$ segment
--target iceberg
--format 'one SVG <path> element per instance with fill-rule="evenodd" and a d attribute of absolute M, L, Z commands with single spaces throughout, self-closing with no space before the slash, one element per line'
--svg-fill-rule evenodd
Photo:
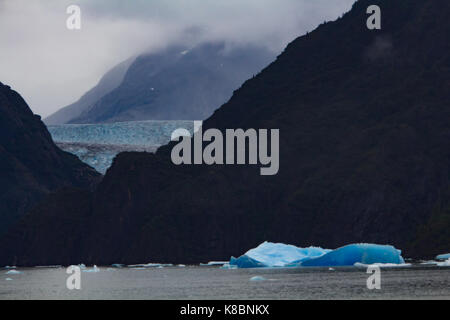
<path fill-rule="evenodd" d="M 169 267 L 173 267 L 173 264 L 167 264 L 153 263 L 150 263 L 146 264 L 141 264 L 129 265 L 126 267 L 134 269 L 143 268 L 152 268 Z"/>
<path fill-rule="evenodd" d="M 22 272 L 15 270 L 11 270 L 5 273 L 8 275 L 13 275 L 22 274 Z"/>
<path fill-rule="evenodd" d="M 229 262 L 219 261 L 211 261 L 205 264 L 204 263 L 200 263 L 200 266 L 204 266 L 202 267 L 209 266 L 207 267 L 214 266 L 222 266 L 227 263 Z"/>
<path fill-rule="evenodd" d="M 230 270 L 238 269 L 238 266 L 234 265 L 231 265 L 228 263 L 225 264 L 219 269 Z"/>
<path fill-rule="evenodd" d="M 437 256 L 436 259 L 437 260 L 446 260 L 450 259 L 450 253 L 446 253 L 448 254 L 442 254 Z"/>
<path fill-rule="evenodd" d="M 95 264 L 92 269 L 84 269 L 81 271 L 88 273 L 96 273 L 100 272 L 100 268 L 98 268 Z"/>
<path fill-rule="evenodd" d="M 445 261 L 443 262 L 438 262 L 436 265 L 440 267 L 450 267 L 450 258 Z"/>
<path fill-rule="evenodd" d="M 363 244 L 352 244 L 333 250 L 316 247 L 301 248 L 291 245 L 276 243 L 265 242 L 254 249 L 250 250 L 239 258 L 231 257 L 230 262 L 223 267 L 227 269 L 240 268 L 259 268 L 282 267 L 325 267 L 348 266 L 359 266 L 376 264 L 383 267 L 402 266 L 407 266 L 401 254 L 401 251 L 389 245 Z"/>
<path fill-rule="evenodd" d="M 399 268 L 412 267 L 412 264 L 408 263 L 401 264 L 389 263 L 381 263 L 367 264 L 359 263 L 359 262 L 354 264 L 355 267 L 367 268 L 371 266 L 377 266 L 381 268 Z"/>
<path fill-rule="evenodd" d="M 344 266 L 353 266 L 357 263 L 368 265 L 377 264 L 406 264 L 401 254 L 401 251 L 389 245 L 363 244 L 352 244 L 337 249 L 325 254 L 320 257 L 314 258 L 301 262 L 300 266 L 313 267 Z"/>
<path fill-rule="evenodd" d="M 299 262 L 315 257 L 319 257 L 331 251 L 329 250 L 316 247 L 300 248 L 295 246 L 278 243 L 265 242 L 254 249 L 250 250 L 242 256 L 238 258 L 231 257 L 229 264 L 232 266 L 236 266 L 239 268 L 250 268 L 273 267 L 285 267 L 291 265 L 301 263 Z"/>
<path fill-rule="evenodd" d="M 270 267 L 270 266 L 251 258 L 246 255 L 244 255 L 238 258 L 232 257 L 231 258 L 229 264 L 231 270 L 233 267 L 240 268 L 261 268 Z M 226 267 L 226 265 L 223 266 Z"/>
<path fill-rule="evenodd" d="M 251 278 L 250 277 L 250 281 L 266 281 L 267 279 L 263 277 L 259 276 L 255 276 Z"/>

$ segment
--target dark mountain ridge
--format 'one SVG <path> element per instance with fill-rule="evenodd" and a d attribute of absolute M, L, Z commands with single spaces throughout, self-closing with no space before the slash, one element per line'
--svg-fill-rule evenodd
<path fill-rule="evenodd" d="M 0 234 L 6 230 L 23 215 L 47 195 L 62 188 L 75 187 L 92 190 L 100 178 L 100 174 L 80 161 L 74 156 L 64 152 L 55 146 L 45 126 L 37 115 L 33 114 L 21 96 L 7 86 L 0 83 L 0 209 Z"/>
<path fill-rule="evenodd" d="M 204 123 L 204 128 L 257 128 L 280 129 L 280 170 L 277 176 L 260 176 L 258 167 L 250 166 L 174 166 L 170 159 L 171 144 L 159 149 L 157 154 L 129 153 L 120 154 L 94 193 L 60 194 L 36 209 L 0 242 L 0 264 L 16 263 L 20 265 L 90 263 L 99 264 L 153 262 L 188 263 L 224 259 L 240 254 L 266 240 L 305 246 L 315 245 L 330 248 L 356 242 L 388 243 L 404 250 L 404 257 L 425 258 L 448 251 L 450 244 L 450 90 L 450 45 L 448 41 L 450 2 L 444 0 L 424 1 L 360 0 L 340 20 L 322 25 L 314 31 L 293 41 L 277 60 L 235 92 L 232 98 Z M 371 31 L 366 28 L 367 6 L 378 4 L 382 10 L 382 30 Z M 53 232 L 67 225 L 70 220 L 74 227 L 61 235 Z M 34 221 L 52 221 L 47 227 L 37 228 Z M 67 208 L 74 210 L 65 215 L 56 214 Z"/>

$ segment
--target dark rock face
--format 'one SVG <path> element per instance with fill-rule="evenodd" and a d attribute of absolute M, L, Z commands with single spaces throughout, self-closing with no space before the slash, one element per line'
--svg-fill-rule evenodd
<path fill-rule="evenodd" d="M 74 156 L 64 152 L 55 146 L 45 126 L 38 115 L 34 115 L 20 95 L 6 86 L 0 83 L 0 234 L 15 222 L 48 194 L 64 187 L 75 187 L 89 189 L 93 189 L 94 185 L 99 182 L 100 176 L 96 171 L 85 165 Z"/>
<path fill-rule="evenodd" d="M 119 155 L 94 194 L 55 197 L 37 209 L 0 243 L 0 264 L 16 263 L 22 265 L 86 262 L 101 264 L 146 262 L 197 263 L 202 261 L 227 259 L 232 255 L 239 255 L 265 240 L 306 246 L 315 245 L 331 248 L 354 242 L 388 243 L 404 250 L 405 257 L 426 257 L 447 251 L 450 245 L 450 151 L 448 147 L 450 138 L 450 46 L 448 41 L 450 1 L 421 1 L 361 0 L 341 19 L 321 26 L 313 32 L 294 41 L 276 61 L 235 93 L 231 100 L 205 122 L 204 128 L 280 128 L 280 170 L 277 176 L 260 176 L 258 167 L 238 166 L 173 166 L 170 160 L 171 145 L 161 148 L 156 154 L 128 153 Z M 77 227 L 58 237 L 50 236 L 71 221 L 71 215 L 55 220 L 47 227 L 37 228 L 32 221 L 41 217 L 56 216 L 69 203 L 79 206 Z M 370 32 L 366 27 L 366 8 L 373 4 L 381 5 L 383 17 L 383 30 Z M 71 254 L 55 244 L 69 242 L 74 239 L 81 239 Z M 32 251 L 33 246 L 52 249 L 52 255 Z"/>
<path fill-rule="evenodd" d="M 238 88 L 244 81 L 258 72 L 276 57 L 267 49 L 248 45 L 229 49 L 224 43 L 204 43 L 188 50 L 183 47 L 171 47 L 158 53 L 139 56 L 129 68 L 122 83 L 116 89 L 99 99 L 78 116 L 71 119 L 69 123 L 97 123 L 144 120 L 203 120 L 210 116 L 213 112 L 230 98 L 234 90 Z"/>

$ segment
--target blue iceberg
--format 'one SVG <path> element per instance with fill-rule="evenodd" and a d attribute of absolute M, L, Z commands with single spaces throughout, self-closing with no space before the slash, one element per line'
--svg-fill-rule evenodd
<path fill-rule="evenodd" d="M 256 248 L 249 251 L 240 257 L 230 259 L 229 266 L 237 268 L 256 268 L 279 267 L 321 267 L 344 266 L 353 266 L 356 264 L 363 264 L 367 265 L 374 264 L 391 264 L 400 265 L 406 263 L 401 255 L 401 251 L 389 245 L 363 244 L 352 244 L 334 250 L 324 249 L 317 247 L 301 248 L 291 245 L 276 243 L 265 242 Z"/>
<path fill-rule="evenodd" d="M 271 267 L 268 265 L 266 265 L 261 262 L 260 262 L 245 255 L 242 256 L 238 258 L 232 257 L 231 258 L 229 264 L 230 266 L 234 266 L 238 268 L 258 268 Z"/>
<path fill-rule="evenodd" d="M 239 268 L 250 268 L 273 267 L 285 267 L 293 264 L 297 264 L 307 259 L 321 256 L 331 251 L 329 250 L 316 247 L 300 248 L 295 246 L 278 243 L 265 242 L 254 249 L 250 250 L 242 256 L 238 258 L 231 257 L 229 264 L 232 266 L 236 266 Z"/>
<path fill-rule="evenodd" d="M 250 277 L 250 281 L 266 281 L 267 279 L 263 277 L 259 276 L 255 276 L 251 278 Z"/>
<path fill-rule="evenodd" d="M 437 256 L 436 259 L 437 260 L 446 260 L 450 259 L 450 253 L 446 253 L 448 254 L 442 254 Z"/>
<path fill-rule="evenodd" d="M 401 255 L 401 251 L 389 245 L 361 244 L 351 244 L 332 251 L 320 257 L 314 258 L 301 262 L 301 266 L 311 267 L 340 266 L 352 266 L 358 263 L 367 265 L 374 264 L 404 264 L 405 262 Z"/>

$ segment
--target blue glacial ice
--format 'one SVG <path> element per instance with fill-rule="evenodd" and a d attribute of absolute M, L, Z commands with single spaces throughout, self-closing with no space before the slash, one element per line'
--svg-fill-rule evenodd
<path fill-rule="evenodd" d="M 437 256 L 436 259 L 437 260 L 446 260 L 450 259 L 450 253 L 446 253 L 448 254 L 442 254 Z"/>
<path fill-rule="evenodd" d="M 389 245 L 361 244 L 352 244 L 334 250 L 324 249 L 316 247 L 300 248 L 290 245 L 265 242 L 258 247 L 249 251 L 239 258 L 231 258 L 229 264 L 229 268 L 252 268 L 275 267 L 320 267 L 343 266 L 365 265 L 376 264 L 399 265 L 404 265 L 405 262 L 401 255 L 401 251 Z"/>
<path fill-rule="evenodd" d="M 272 267 L 284 267 L 292 264 L 296 264 L 307 259 L 322 256 L 331 250 L 324 249 L 315 247 L 303 248 L 296 247 L 296 246 L 277 243 L 264 242 L 264 243 L 254 249 L 250 250 L 242 256 L 238 258 L 231 257 L 229 264 L 232 266 L 236 266 L 239 268 L 249 268 Z"/>
<path fill-rule="evenodd" d="M 101 271 L 100 268 L 99 268 L 95 265 L 94 264 L 93 268 L 89 269 L 85 268 L 81 270 L 84 272 L 89 273 L 97 273 Z"/>
<path fill-rule="evenodd" d="M 255 276 L 251 278 L 250 277 L 250 281 L 266 281 L 267 279 L 263 277 L 259 276 Z"/>
<path fill-rule="evenodd" d="M 145 146 L 159 146 L 170 141 L 171 136 L 174 131 L 179 128 L 184 128 L 192 133 L 194 126 L 194 121 L 136 121 L 134 122 L 123 122 L 103 124 L 71 124 L 52 126 L 47 126 L 55 142 L 74 143 L 90 143 L 104 145 L 122 145 Z"/>
<path fill-rule="evenodd" d="M 22 272 L 20 271 L 15 270 L 11 270 L 5 273 L 8 275 L 15 275 L 22 274 Z"/>
<path fill-rule="evenodd" d="M 104 124 L 68 124 L 64 125 L 48 126 L 48 129 L 55 143 L 63 150 L 76 155 L 84 162 L 104 174 L 111 165 L 114 158 L 118 153 L 134 151 L 139 152 L 155 152 L 160 146 L 168 143 L 171 139 L 172 134 L 176 129 L 183 128 L 191 133 L 194 131 L 194 121 L 137 121 L 135 122 L 124 122 Z"/>
<path fill-rule="evenodd" d="M 405 262 L 401 255 L 401 251 L 392 246 L 386 245 L 364 244 L 351 244 L 332 251 L 320 257 L 315 258 L 302 262 L 300 266 L 352 266 L 358 263 L 367 265 L 374 264 L 405 264 Z"/>

